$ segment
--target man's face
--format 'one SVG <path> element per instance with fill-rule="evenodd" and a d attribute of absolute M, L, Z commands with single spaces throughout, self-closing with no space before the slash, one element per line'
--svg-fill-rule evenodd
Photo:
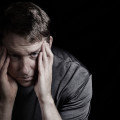
<path fill-rule="evenodd" d="M 35 76 L 37 76 L 38 72 L 37 74 L 37 60 L 40 50 L 41 52 L 41 47 L 44 40 L 35 42 L 36 43 L 31 43 L 27 42 L 24 38 L 14 34 L 10 34 L 8 35 L 4 38 L 3 43 L 7 50 L 7 52 L 10 58 L 10 63 L 8 69 L 8 74 L 21 85 L 25 87 L 32 85 L 34 80 Z"/>

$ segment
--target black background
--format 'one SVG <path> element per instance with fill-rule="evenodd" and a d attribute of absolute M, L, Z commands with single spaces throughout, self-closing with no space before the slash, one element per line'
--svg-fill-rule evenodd
<path fill-rule="evenodd" d="M 30 0 L 43 8 L 47 12 L 51 19 L 51 33 L 54 39 L 53 45 L 64 49 L 70 52 L 82 62 L 88 69 L 93 75 L 93 96 L 91 106 L 91 111 L 90 115 L 89 120 L 114 120 L 119 119 L 119 92 L 119 85 L 120 75 L 119 71 L 120 66 L 119 61 L 120 61 L 119 56 L 120 45 L 119 41 L 120 21 L 120 5 L 118 1 L 96 0 L 97 1 L 90 0 L 86 0 L 82 1 L 76 0 L 71 1 L 67 0 L 61 0 L 57 1 L 49 0 Z M 3 1 L 0 5 L 0 14 L 2 14 L 3 10 L 11 3 L 16 0 L 7 2 Z"/>

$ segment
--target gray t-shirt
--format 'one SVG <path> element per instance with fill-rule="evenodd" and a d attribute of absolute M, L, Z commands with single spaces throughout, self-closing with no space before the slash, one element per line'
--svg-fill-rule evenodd
<path fill-rule="evenodd" d="M 84 66 L 72 55 L 66 51 L 63 50 L 58 48 L 52 47 L 52 51 L 54 55 L 53 69 L 52 82 L 52 91 L 51 89 L 53 99 L 54 99 L 55 104 L 63 120 L 88 120 L 88 118 L 90 111 L 90 105 L 92 97 L 92 76 Z M 13 110 L 12 119 L 13 120 L 42 120 L 40 106 L 34 90 L 33 86 L 27 87 L 23 87 L 19 85 L 19 87 L 16 98 Z"/>

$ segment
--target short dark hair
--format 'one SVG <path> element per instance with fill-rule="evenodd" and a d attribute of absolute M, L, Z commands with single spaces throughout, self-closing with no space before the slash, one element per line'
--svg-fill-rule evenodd
<path fill-rule="evenodd" d="M 14 33 L 18 35 L 22 36 L 28 39 L 29 39 L 30 43 L 31 42 L 38 40 L 36 39 L 41 40 L 42 37 L 46 37 L 47 39 L 45 40 L 49 41 L 50 35 L 50 19 L 49 17 L 44 10 L 37 5 L 31 2 L 17 2 L 13 3 L 6 9 L 4 14 L 3 17 L 3 21 L 1 29 L 2 29 L 1 32 L 2 38 L 9 33 Z"/>

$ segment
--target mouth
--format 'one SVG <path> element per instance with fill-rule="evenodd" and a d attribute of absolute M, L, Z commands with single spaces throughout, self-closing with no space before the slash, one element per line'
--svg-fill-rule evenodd
<path fill-rule="evenodd" d="M 19 77 L 16 79 L 21 80 L 27 82 L 34 80 L 33 79 L 33 77 Z"/>

